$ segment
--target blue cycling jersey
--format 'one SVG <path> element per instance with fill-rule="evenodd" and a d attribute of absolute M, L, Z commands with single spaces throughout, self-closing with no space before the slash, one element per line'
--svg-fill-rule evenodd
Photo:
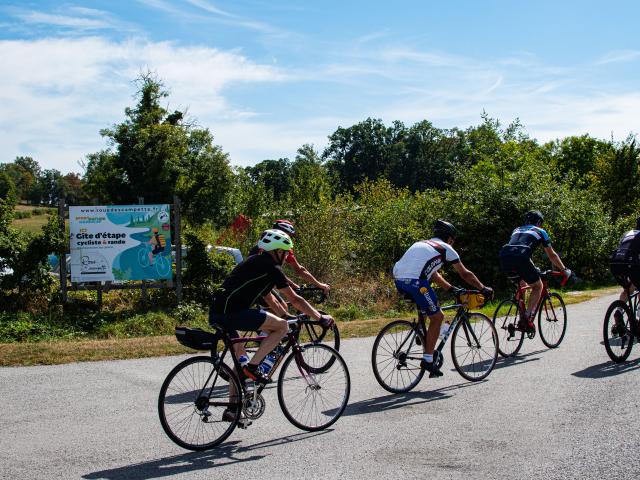
<path fill-rule="evenodd" d="M 500 256 L 517 256 L 530 258 L 538 245 L 542 244 L 545 248 L 551 246 L 550 238 L 547 232 L 542 228 L 532 225 L 526 225 L 515 228 L 508 243 L 501 248 Z"/>

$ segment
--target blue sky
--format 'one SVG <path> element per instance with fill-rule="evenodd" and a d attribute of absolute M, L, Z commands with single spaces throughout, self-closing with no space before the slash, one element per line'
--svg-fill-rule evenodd
<path fill-rule="evenodd" d="M 465 127 L 478 124 L 483 111 L 507 124 L 518 116 L 529 135 L 542 141 L 585 133 L 601 138 L 623 139 L 630 133 L 640 131 L 640 40 L 637 30 L 640 2 L 467 0 L 374 2 L 370 1 L 180 0 L 0 1 L 0 162 L 12 161 L 17 155 L 32 155 L 43 167 L 78 172 L 84 155 L 107 147 L 98 130 L 123 120 L 123 108 L 132 105 L 135 88 L 131 80 L 147 69 L 156 72 L 170 90 L 169 107 L 186 109 L 199 125 L 209 128 L 234 165 L 250 165 L 267 158 L 294 157 L 298 147 L 309 142 L 321 151 L 337 126 L 349 126 L 368 117 L 402 121 L 408 125 L 426 118 L 440 128 Z"/>

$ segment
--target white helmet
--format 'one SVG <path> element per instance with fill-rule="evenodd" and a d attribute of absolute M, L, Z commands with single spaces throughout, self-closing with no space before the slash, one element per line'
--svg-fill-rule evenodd
<path fill-rule="evenodd" d="M 286 251 L 293 249 L 293 243 L 290 237 L 285 233 L 279 230 L 272 229 L 264 231 L 258 242 L 258 247 L 265 251 L 271 251 L 279 249 Z"/>

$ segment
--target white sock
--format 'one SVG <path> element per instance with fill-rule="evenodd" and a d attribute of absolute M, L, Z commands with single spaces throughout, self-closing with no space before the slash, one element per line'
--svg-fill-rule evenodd
<path fill-rule="evenodd" d="M 431 354 L 423 354 L 423 358 L 425 362 L 430 363 L 434 362 L 433 361 L 433 355 Z"/>

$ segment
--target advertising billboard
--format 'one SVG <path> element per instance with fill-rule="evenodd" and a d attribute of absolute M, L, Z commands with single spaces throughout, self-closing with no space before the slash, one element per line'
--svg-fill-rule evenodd
<path fill-rule="evenodd" d="M 172 279 L 170 205 L 159 205 L 82 206 L 69 206 L 71 268 L 71 282 L 82 282 Z"/>

